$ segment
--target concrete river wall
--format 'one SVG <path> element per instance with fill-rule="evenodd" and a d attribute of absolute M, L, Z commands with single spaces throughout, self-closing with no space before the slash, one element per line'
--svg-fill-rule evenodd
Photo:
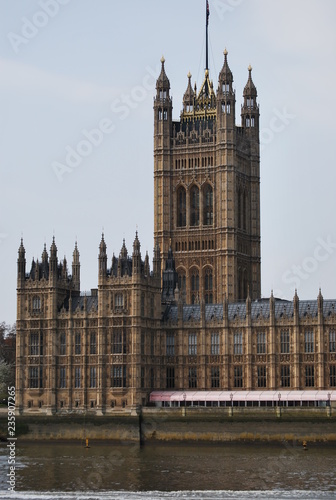
<path fill-rule="evenodd" d="M 144 408 L 135 415 L 119 414 L 99 416 L 91 415 L 57 415 L 53 416 L 31 415 L 16 415 L 16 434 L 18 441 L 59 440 L 113 440 L 121 442 L 183 442 L 279 442 L 283 441 L 336 442 L 336 409 L 324 408 L 249 408 L 191 408 L 169 408 L 165 409 Z M 7 415 L 1 411 L 0 420 L 0 439 L 7 440 Z"/>

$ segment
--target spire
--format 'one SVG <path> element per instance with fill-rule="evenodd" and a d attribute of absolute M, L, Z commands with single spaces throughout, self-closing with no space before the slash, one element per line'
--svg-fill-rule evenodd
<path fill-rule="evenodd" d="M 73 252 L 72 271 L 73 289 L 77 291 L 81 290 L 80 289 L 80 263 L 79 258 L 80 256 L 77 245 L 77 240 L 75 243 L 75 247 Z"/>
<path fill-rule="evenodd" d="M 254 130 L 259 131 L 259 107 L 257 103 L 257 90 L 253 82 L 252 77 L 252 68 L 249 64 L 248 70 L 249 74 L 247 83 L 243 91 L 244 103 L 241 111 L 242 125 L 249 133 Z"/>
<path fill-rule="evenodd" d="M 138 232 L 136 231 L 135 239 L 133 245 L 132 266 L 132 270 L 134 275 L 137 275 L 141 273 L 141 262 L 140 243 L 138 237 Z"/>
<path fill-rule="evenodd" d="M 100 256 L 102 256 L 106 255 L 106 244 L 104 238 L 104 233 L 102 233 L 102 236 L 100 244 L 99 249 Z"/>
<path fill-rule="evenodd" d="M 245 96 L 252 96 L 257 97 L 257 90 L 253 82 L 252 77 L 252 67 L 253 66 L 249 65 L 248 70 L 249 74 L 247 83 L 245 86 L 243 94 Z"/>
<path fill-rule="evenodd" d="M 188 83 L 186 91 L 183 98 L 184 111 L 189 112 L 193 112 L 194 101 L 195 93 L 192 87 L 191 82 L 191 78 L 192 76 L 190 72 L 189 72 L 187 76 L 188 78 Z"/>
<path fill-rule="evenodd" d="M 106 275 L 107 269 L 107 263 L 106 244 L 104 238 L 104 233 L 102 233 L 102 236 L 101 241 L 99 247 L 99 258 L 98 256 L 99 262 L 99 278 L 101 278 Z"/>
<path fill-rule="evenodd" d="M 42 263 L 47 262 L 48 260 L 48 254 L 46 248 L 46 243 L 44 243 L 44 247 L 42 255 Z"/>
<path fill-rule="evenodd" d="M 75 243 L 75 247 L 73 253 L 73 263 L 75 264 L 79 263 L 79 254 L 80 256 L 77 245 L 77 240 Z"/>
<path fill-rule="evenodd" d="M 50 255 L 51 259 L 53 256 L 53 258 L 57 257 L 57 248 L 55 242 L 55 237 L 53 236 L 52 244 L 50 248 Z"/>
<path fill-rule="evenodd" d="M 161 72 L 157 80 L 156 84 L 156 88 L 158 92 L 160 98 L 168 97 L 170 86 L 170 82 L 166 74 L 164 65 L 165 63 L 165 59 L 162 55 L 161 62 L 162 66 L 161 68 Z M 162 93 L 161 95 L 159 91 L 163 92 L 164 90 L 168 91 L 166 94 Z"/>
<path fill-rule="evenodd" d="M 219 84 L 220 86 L 219 91 L 221 90 L 225 93 L 230 89 L 232 91 L 233 75 L 227 61 L 228 52 L 226 48 L 225 47 L 224 54 L 224 63 L 221 71 L 219 75 Z M 223 84 L 225 84 L 229 85 L 229 88 L 227 87 L 223 88 Z"/>
<path fill-rule="evenodd" d="M 21 238 L 21 243 L 18 252 L 17 268 L 18 276 L 17 274 L 18 280 L 18 286 L 22 286 L 24 282 L 25 278 L 26 267 L 25 250 L 23 243 L 23 238 Z"/>
<path fill-rule="evenodd" d="M 25 257 L 25 249 L 23 243 L 23 238 L 21 238 L 21 241 L 20 246 L 18 251 L 19 259 L 24 259 Z"/>
<path fill-rule="evenodd" d="M 120 252 L 120 256 L 118 256 L 122 259 L 126 259 L 128 254 L 127 249 L 125 243 L 125 239 L 123 239 L 123 244 Z"/>

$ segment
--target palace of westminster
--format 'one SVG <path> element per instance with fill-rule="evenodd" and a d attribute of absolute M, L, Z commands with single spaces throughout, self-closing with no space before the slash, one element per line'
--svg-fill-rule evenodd
<path fill-rule="evenodd" d="M 131 255 L 123 242 L 119 256 L 109 260 L 103 234 L 99 247 L 98 262 L 98 288 L 85 295 L 80 290 L 80 255 L 76 243 L 70 275 L 66 260 L 58 261 L 55 239 L 48 254 L 45 246 L 40 260 L 33 263 L 28 273 L 22 240 L 18 251 L 16 395 L 19 412 L 37 411 L 48 414 L 64 411 L 88 411 L 98 414 L 107 414 L 148 404 L 151 391 L 195 391 L 307 389 L 332 389 L 336 387 L 336 301 L 325 301 L 320 292 L 316 300 L 300 301 L 296 291 L 292 302 L 275 298 L 261 299 L 260 218 L 260 171 L 259 104 L 250 66 L 241 107 L 241 126 L 236 126 L 236 98 L 226 50 L 216 90 L 206 68 L 201 88 L 192 85 L 190 73 L 179 121 L 172 120 L 172 100 L 163 57 L 154 100 L 154 250 L 152 271 L 147 254 L 142 260 L 139 238 L 136 233 Z"/>

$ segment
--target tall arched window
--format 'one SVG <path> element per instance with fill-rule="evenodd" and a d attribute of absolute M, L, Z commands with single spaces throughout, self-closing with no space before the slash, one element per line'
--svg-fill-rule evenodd
<path fill-rule="evenodd" d="M 206 225 L 212 225 L 213 223 L 213 192 L 212 187 L 208 184 L 204 187 L 203 192 L 203 224 Z"/>
<path fill-rule="evenodd" d="M 198 226 L 199 224 L 199 190 L 197 186 L 193 186 L 191 189 L 190 194 L 190 226 Z"/>
<path fill-rule="evenodd" d="M 199 273 L 197 269 L 194 269 L 191 274 L 191 303 L 194 304 L 198 302 L 199 300 Z"/>
<path fill-rule="evenodd" d="M 180 297 L 184 298 L 186 290 L 186 275 L 184 271 L 178 273 L 178 284 L 180 293 Z"/>
<path fill-rule="evenodd" d="M 180 187 L 177 192 L 177 225 L 178 227 L 182 227 L 186 226 L 186 190 L 182 187 Z"/>
<path fill-rule="evenodd" d="M 205 302 L 207 304 L 212 304 L 213 302 L 213 277 L 212 270 L 210 269 L 206 269 L 205 273 L 204 282 Z"/>
<path fill-rule="evenodd" d="M 242 227 L 245 231 L 247 228 L 247 224 L 246 222 L 247 218 L 247 209 L 246 211 L 247 205 L 247 196 L 245 192 L 243 194 L 243 216 Z"/>
<path fill-rule="evenodd" d="M 237 210 L 238 226 L 239 230 L 242 226 L 241 223 L 242 216 L 242 212 L 241 195 L 241 191 L 239 188 L 237 191 L 237 203 L 238 205 Z"/>

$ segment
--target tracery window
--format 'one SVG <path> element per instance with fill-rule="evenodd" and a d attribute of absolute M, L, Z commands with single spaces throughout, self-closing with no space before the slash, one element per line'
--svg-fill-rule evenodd
<path fill-rule="evenodd" d="M 186 226 L 186 190 L 182 187 L 180 187 L 177 192 L 177 225 L 178 227 L 182 227 Z"/>
<path fill-rule="evenodd" d="M 212 304 L 213 302 L 213 277 L 212 270 L 210 269 L 206 269 L 205 273 L 204 282 L 205 302 L 207 304 Z"/>
<path fill-rule="evenodd" d="M 199 190 L 197 186 L 193 186 L 190 191 L 190 226 L 194 227 L 199 225 Z"/>
<path fill-rule="evenodd" d="M 198 301 L 199 297 L 199 275 L 198 270 L 194 270 L 192 273 L 191 278 L 191 303 L 194 304 Z"/>
<path fill-rule="evenodd" d="M 203 224 L 206 225 L 212 225 L 213 223 L 213 191 L 212 187 L 208 184 L 204 187 L 203 192 Z"/>

